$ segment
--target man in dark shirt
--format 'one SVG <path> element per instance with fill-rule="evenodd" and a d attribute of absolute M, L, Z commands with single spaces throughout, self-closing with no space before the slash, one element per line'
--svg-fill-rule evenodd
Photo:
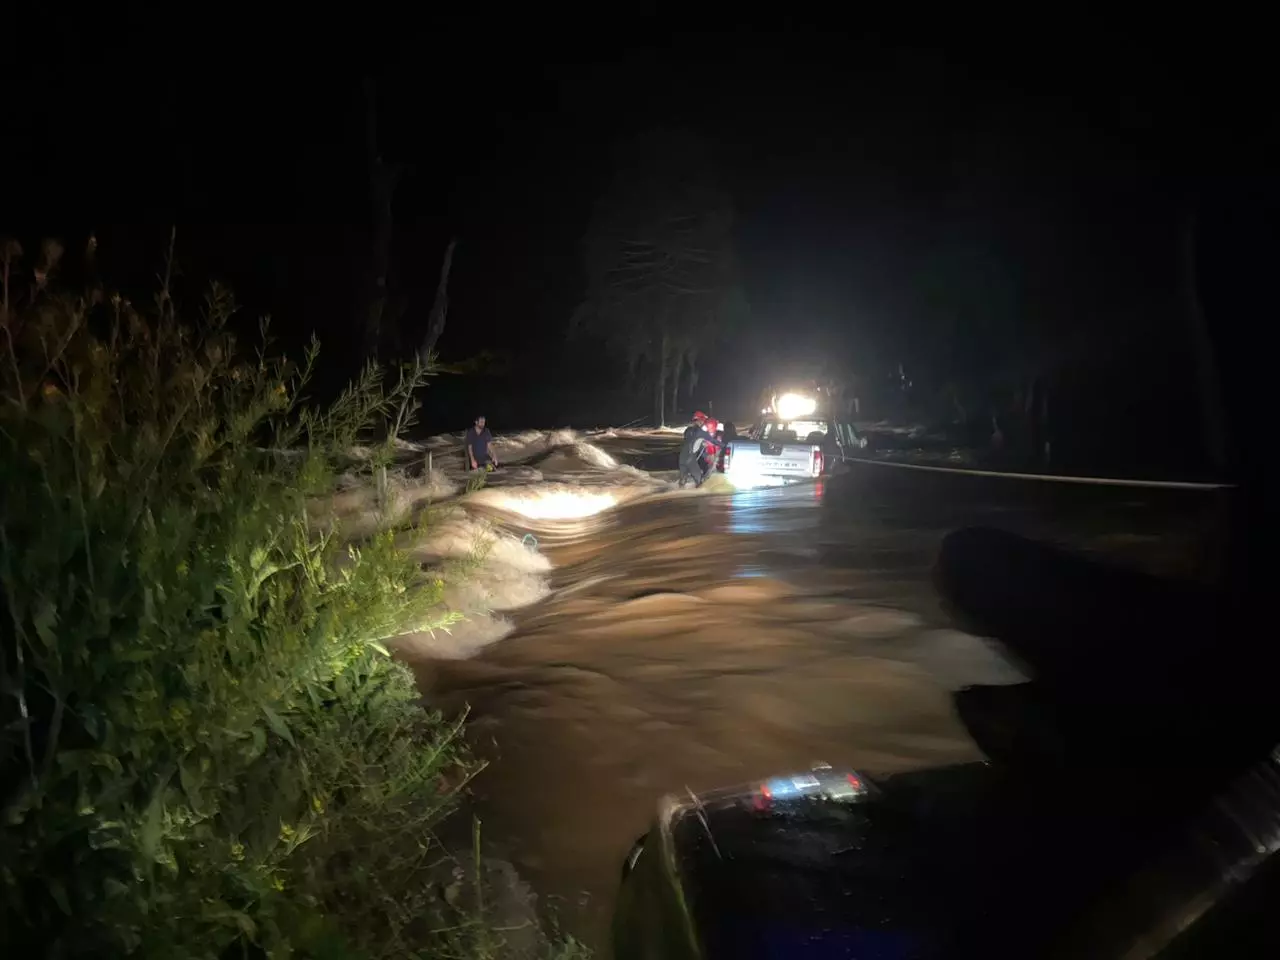
<path fill-rule="evenodd" d="M 699 487 L 714 467 L 714 463 L 708 468 L 701 460 L 704 448 L 709 444 L 717 444 L 717 438 L 706 430 L 706 425 L 709 419 L 706 414 L 699 411 L 694 415 L 693 422 L 685 429 L 679 458 L 680 484 L 683 488 L 688 481 L 693 481 Z"/>
<path fill-rule="evenodd" d="M 465 446 L 468 466 L 473 470 L 485 469 L 490 465 L 495 468 L 499 465 L 490 448 L 493 438 L 486 426 L 486 417 L 481 415 L 476 418 L 473 426 L 466 431 L 465 438 Z"/>

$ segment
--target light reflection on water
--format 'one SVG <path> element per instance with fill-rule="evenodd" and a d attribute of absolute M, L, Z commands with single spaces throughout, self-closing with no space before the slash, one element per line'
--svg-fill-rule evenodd
<path fill-rule="evenodd" d="M 782 486 L 738 491 L 733 494 L 730 501 L 729 532 L 734 534 L 755 535 L 796 531 L 814 526 L 813 516 L 807 514 L 809 508 L 820 505 L 823 489 L 818 483 L 803 482 Z"/>

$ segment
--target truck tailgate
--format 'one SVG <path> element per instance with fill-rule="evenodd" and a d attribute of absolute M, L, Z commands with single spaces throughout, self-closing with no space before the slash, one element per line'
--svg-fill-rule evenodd
<path fill-rule="evenodd" d="M 771 444 L 766 441 L 736 440 L 730 446 L 731 452 L 724 472 L 729 475 L 758 475 L 802 478 L 814 476 L 813 445 L 799 444 Z"/>

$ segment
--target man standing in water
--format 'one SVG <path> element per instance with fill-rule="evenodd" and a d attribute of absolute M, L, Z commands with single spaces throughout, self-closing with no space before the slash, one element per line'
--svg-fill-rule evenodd
<path fill-rule="evenodd" d="M 694 414 L 693 421 L 684 432 L 679 458 L 679 467 L 680 473 L 679 486 L 684 487 L 687 481 L 692 480 L 695 486 L 699 486 L 714 467 L 712 463 L 709 470 L 703 467 L 700 458 L 706 445 L 716 443 L 716 438 L 705 429 L 709 419 L 705 413 L 699 411 Z"/>
<path fill-rule="evenodd" d="M 473 426 L 466 431 L 464 440 L 468 464 L 471 470 L 487 469 L 491 466 L 495 469 L 498 465 L 496 459 L 493 455 L 490 448 L 493 438 L 486 426 L 486 419 L 484 415 L 480 415 L 475 420 Z"/>

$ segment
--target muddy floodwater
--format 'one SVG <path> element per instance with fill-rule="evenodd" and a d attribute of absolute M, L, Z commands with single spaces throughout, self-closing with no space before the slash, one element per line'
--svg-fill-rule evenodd
<path fill-rule="evenodd" d="M 475 782 L 476 808 L 486 838 L 556 913 L 563 928 L 604 947 L 622 859 L 666 793 L 730 785 L 821 761 L 886 772 L 973 759 L 979 755 L 953 714 L 949 692 L 967 684 L 1017 682 L 1023 675 L 992 643 L 957 630 L 934 593 L 929 575 L 942 535 L 960 526 L 985 523 L 1064 543 L 1140 567 L 1197 575 L 1204 571 L 1214 524 L 1207 495 L 972 479 L 867 464 L 838 479 L 736 492 L 714 483 L 696 492 L 673 488 L 677 438 L 669 433 L 526 434 L 498 444 L 503 466 L 482 493 L 443 499 L 455 541 L 482 527 L 500 537 L 478 585 L 454 587 L 459 602 L 498 607 L 442 636 L 422 637 L 401 647 L 429 700 L 449 710 L 470 707 L 470 737 L 490 765 Z M 437 496 L 458 490 L 456 440 L 441 437 L 429 444 Z"/>

